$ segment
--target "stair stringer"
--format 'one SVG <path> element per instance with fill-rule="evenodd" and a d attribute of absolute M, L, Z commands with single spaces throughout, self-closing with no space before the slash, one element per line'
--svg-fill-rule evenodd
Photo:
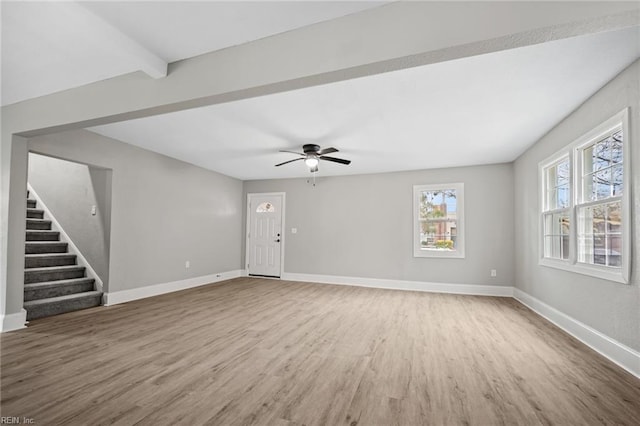
<path fill-rule="evenodd" d="M 78 266 L 84 266 L 87 277 L 94 279 L 95 289 L 97 291 L 104 292 L 104 286 L 102 281 L 98 275 L 69 236 L 67 234 L 43 201 L 29 183 L 27 183 L 27 188 L 32 198 L 36 200 L 38 208 L 44 211 L 44 218 L 52 221 L 52 230 L 60 232 L 60 241 L 68 243 L 68 252 L 77 256 L 76 259 Z"/>

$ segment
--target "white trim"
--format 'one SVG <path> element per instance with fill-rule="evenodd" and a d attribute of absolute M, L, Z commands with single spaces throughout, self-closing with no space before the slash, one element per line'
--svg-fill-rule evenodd
<path fill-rule="evenodd" d="M 95 280 L 95 286 L 97 291 L 103 291 L 104 286 L 101 279 L 72 240 L 65 231 L 31 185 L 27 182 L 27 188 L 30 194 L 37 201 L 37 209 L 43 210 L 45 219 L 52 221 L 52 230 L 60 232 L 61 241 L 68 243 L 68 247 L 69 253 L 76 255 L 77 264 L 86 268 L 87 276 Z"/>
<path fill-rule="evenodd" d="M 571 317 L 539 300 L 525 292 L 519 289 L 515 288 L 513 297 L 539 315 L 548 320 L 566 332 L 622 368 L 640 379 L 640 353 Z"/>
<path fill-rule="evenodd" d="M 105 293 L 103 297 L 105 306 L 109 306 L 136 300 L 174 292 L 228 280 L 242 276 L 243 270 L 233 270 L 229 271 L 176 281 L 140 287 L 127 290 Z"/>
<path fill-rule="evenodd" d="M 330 284 L 345 285 L 396 290 L 429 292 L 470 295 L 488 296 L 512 297 L 513 293 L 513 286 L 507 286 L 440 283 L 400 280 L 339 276 L 296 273 L 284 273 L 282 280 Z"/>
<path fill-rule="evenodd" d="M 21 311 L 17 313 L 5 315 L 0 316 L 0 324 L 1 328 L 0 331 L 2 333 L 11 331 L 21 329 L 26 327 L 27 320 L 26 319 L 27 313 L 25 309 L 21 309 Z"/>
<path fill-rule="evenodd" d="M 413 185 L 413 256 L 419 258 L 454 258 L 456 259 L 465 258 L 465 235 L 464 212 L 464 183 L 445 183 L 439 184 Z M 420 196 L 421 192 L 432 190 L 442 190 L 445 189 L 454 189 L 456 192 L 456 222 L 457 234 L 456 238 L 457 246 L 455 251 L 422 249 L 420 238 L 419 212 Z"/>
<path fill-rule="evenodd" d="M 285 239 L 286 231 L 286 192 L 269 192 L 267 193 L 247 193 L 246 215 L 245 236 L 245 253 L 244 270 L 247 275 L 249 274 L 250 247 L 249 236 L 249 231 L 251 228 L 251 218 L 252 212 L 250 208 L 251 204 L 251 200 L 253 197 L 264 196 L 279 196 L 282 198 L 281 213 L 281 220 L 280 265 L 280 269 L 279 278 L 284 275 L 285 248 L 286 238 Z"/>

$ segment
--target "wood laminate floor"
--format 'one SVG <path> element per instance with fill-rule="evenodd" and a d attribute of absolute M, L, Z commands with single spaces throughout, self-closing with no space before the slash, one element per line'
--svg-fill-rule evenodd
<path fill-rule="evenodd" d="M 512 299 L 437 294 L 244 278 L 111 307 L 102 307 L 34 321 L 25 329 L 1 335 L 1 415 L 27 417 L 39 425 L 241 425 L 559 425 L 640 424 L 640 381 L 569 336 Z"/>

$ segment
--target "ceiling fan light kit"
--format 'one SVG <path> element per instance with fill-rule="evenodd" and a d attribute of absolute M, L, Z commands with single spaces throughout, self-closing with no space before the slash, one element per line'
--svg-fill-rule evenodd
<path fill-rule="evenodd" d="M 319 161 L 318 157 L 314 155 L 309 155 L 305 160 L 305 164 L 311 169 L 317 168 Z"/>
<path fill-rule="evenodd" d="M 293 162 L 301 160 L 304 160 L 305 164 L 309 169 L 312 174 L 318 171 L 318 167 L 320 160 L 328 161 L 346 165 L 349 165 L 352 161 L 339 158 L 326 156 L 326 154 L 334 153 L 339 151 L 338 149 L 331 147 L 323 149 L 318 145 L 314 144 L 305 144 L 303 147 L 303 153 L 295 152 L 296 151 L 281 150 L 280 152 L 296 154 L 301 157 L 274 165 L 277 167 Z"/>

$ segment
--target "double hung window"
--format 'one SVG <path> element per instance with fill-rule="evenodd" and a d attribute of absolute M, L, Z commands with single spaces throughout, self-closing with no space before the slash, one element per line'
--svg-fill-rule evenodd
<path fill-rule="evenodd" d="M 579 139 L 541 164 L 539 168 L 541 193 L 541 264 L 620 282 L 629 282 L 630 228 L 628 183 L 630 174 L 629 168 L 628 111 L 624 110 Z"/>

